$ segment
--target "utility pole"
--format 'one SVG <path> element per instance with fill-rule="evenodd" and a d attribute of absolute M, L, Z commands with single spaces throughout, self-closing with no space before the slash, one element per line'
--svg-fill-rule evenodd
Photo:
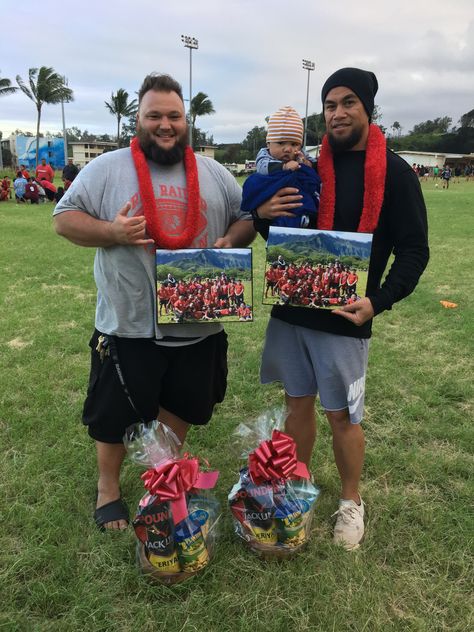
<path fill-rule="evenodd" d="M 64 166 L 68 165 L 67 164 L 68 157 L 67 142 L 67 138 L 65 120 L 64 106 L 64 102 L 65 101 L 61 100 L 62 118 L 63 135 L 64 147 Z M 68 85 L 68 81 L 66 77 L 64 75 L 63 80 L 63 82 L 66 87 Z"/>

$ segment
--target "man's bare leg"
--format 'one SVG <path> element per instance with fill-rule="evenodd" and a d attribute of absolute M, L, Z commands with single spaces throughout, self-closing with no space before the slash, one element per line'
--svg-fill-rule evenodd
<path fill-rule="evenodd" d="M 159 413 L 158 417 L 159 421 L 167 425 L 175 433 L 182 444 L 185 440 L 190 426 L 190 424 L 184 421 L 180 418 L 162 407 L 160 407 Z"/>
<path fill-rule="evenodd" d="M 101 507 L 120 498 L 120 476 L 121 468 L 126 452 L 122 443 L 118 444 L 110 444 L 96 441 L 97 462 L 99 474 L 98 485 L 98 494 L 96 508 Z M 182 444 L 185 440 L 190 424 L 185 422 L 175 415 L 160 407 L 159 420 L 171 428 Z M 127 528 L 127 522 L 123 519 L 103 524 L 106 529 L 123 529 Z"/>
<path fill-rule="evenodd" d="M 98 492 L 96 508 L 101 507 L 120 498 L 120 486 L 119 482 L 121 466 L 125 455 L 125 449 L 122 443 L 118 444 L 112 444 L 96 441 L 96 445 L 97 461 L 99 476 L 97 488 Z M 102 525 L 107 529 L 123 529 L 127 528 L 127 523 L 124 519 L 116 521 L 109 522 Z"/>
<path fill-rule="evenodd" d="M 295 441 L 297 449 L 297 458 L 308 466 L 309 469 L 313 448 L 316 436 L 315 401 L 315 396 L 293 397 L 286 394 L 285 395 L 288 414 L 285 425 L 285 430 Z"/>
<path fill-rule="evenodd" d="M 326 411 L 327 418 L 331 427 L 333 439 L 333 449 L 336 463 L 341 480 L 341 499 L 351 500 L 360 503 L 359 486 L 364 460 L 365 448 L 365 442 L 364 433 L 360 424 L 351 424 L 348 409 L 338 411 Z"/>

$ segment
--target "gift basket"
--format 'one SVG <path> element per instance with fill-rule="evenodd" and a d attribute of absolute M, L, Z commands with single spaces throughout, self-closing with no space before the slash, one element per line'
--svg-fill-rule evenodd
<path fill-rule="evenodd" d="M 297 461 L 295 442 L 290 436 L 280 430 L 284 424 L 285 414 L 283 410 L 261 415 L 251 427 L 240 423 L 236 431 L 240 444 L 244 446 L 241 456 L 247 459 L 247 465 L 240 470 L 239 480 L 233 487 L 228 498 L 237 535 L 256 553 L 266 559 L 283 559 L 291 557 L 304 546 L 308 540 L 316 501 L 320 491 L 309 481 L 309 473 L 305 464 Z"/>
<path fill-rule="evenodd" d="M 220 515 L 218 502 L 210 490 L 215 486 L 218 476 L 218 471 L 202 471 L 198 459 L 187 454 L 180 456 L 180 442 L 170 428 L 156 420 L 148 424 L 139 423 L 128 429 L 123 442 L 132 461 L 148 469 L 141 476 L 147 491 L 139 503 L 133 525 L 137 538 L 137 561 L 142 572 L 160 583 L 171 584 L 183 581 L 206 567 L 213 554 L 216 534 L 216 525 Z"/>

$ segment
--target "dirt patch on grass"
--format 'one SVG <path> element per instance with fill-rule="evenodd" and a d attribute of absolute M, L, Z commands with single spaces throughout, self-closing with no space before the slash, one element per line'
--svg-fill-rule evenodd
<path fill-rule="evenodd" d="M 25 341 L 19 338 L 16 338 L 11 340 L 6 343 L 9 348 L 16 350 L 21 350 L 33 344 L 32 341 Z"/>
<path fill-rule="evenodd" d="M 85 302 L 95 298 L 95 293 L 93 292 L 90 292 L 86 293 L 77 293 L 74 298 L 79 301 Z"/>
<path fill-rule="evenodd" d="M 57 325 L 57 329 L 61 331 L 65 331 L 74 329 L 78 326 L 76 321 L 69 321 L 67 322 L 60 323 Z"/>
<path fill-rule="evenodd" d="M 72 291 L 77 289 L 77 287 L 72 285 L 65 284 L 53 285 L 49 285 L 43 282 L 41 287 L 44 291 L 55 292 L 60 292 L 68 290 Z"/>

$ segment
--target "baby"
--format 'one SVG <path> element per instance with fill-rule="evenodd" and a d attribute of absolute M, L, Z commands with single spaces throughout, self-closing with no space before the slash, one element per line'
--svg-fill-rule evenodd
<path fill-rule="evenodd" d="M 287 106 L 280 109 L 269 118 L 267 134 L 267 147 L 260 149 L 256 159 L 256 173 L 248 177 L 243 186 L 242 210 L 253 213 L 257 229 L 266 239 L 270 225 L 300 228 L 315 228 L 317 213 L 319 206 L 320 179 L 309 156 L 302 151 L 303 133 L 303 123 L 296 111 L 291 107 Z M 291 187 L 298 188 L 301 195 L 303 206 L 294 210 L 294 217 L 279 217 L 272 221 L 262 220 L 256 216 L 256 209 L 283 187 Z"/>
<path fill-rule="evenodd" d="M 269 118 L 267 134 L 267 146 L 260 149 L 256 158 L 256 172 L 265 175 L 282 170 L 296 171 L 302 163 L 310 167 L 314 166 L 311 159 L 302 149 L 303 133 L 303 123 L 296 111 L 290 105 L 280 109 Z"/>

